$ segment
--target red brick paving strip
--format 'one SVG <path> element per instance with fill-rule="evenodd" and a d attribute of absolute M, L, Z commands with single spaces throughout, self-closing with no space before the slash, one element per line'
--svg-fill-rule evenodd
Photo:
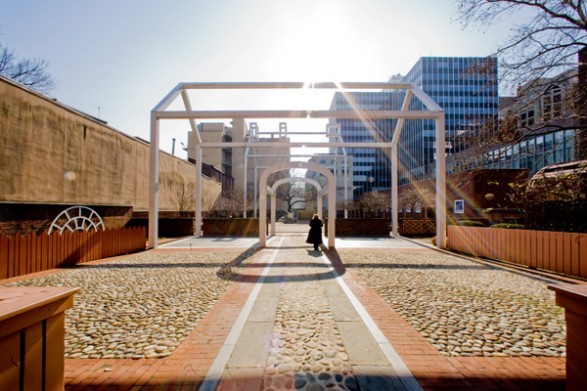
<path fill-rule="evenodd" d="M 351 289 L 416 378 L 424 390 L 535 390 L 565 390 L 565 358 L 557 357 L 453 357 L 443 356 L 406 321 L 396 312 L 372 289 L 353 272 L 343 267 L 336 255 L 327 252 L 328 256 Z M 400 249 L 391 251 L 405 251 Z"/>
<path fill-rule="evenodd" d="M 161 359 L 65 359 L 65 376 L 66 390 L 160 390 L 194 390 L 201 384 L 255 284 L 242 282 L 254 280 L 260 271 L 259 268 L 245 269 L 238 281 L 232 284 L 204 318 L 199 321 L 194 329 L 169 357 Z M 257 264 L 263 262 L 256 259 Z M 254 257 L 260 257 L 258 252 Z"/>

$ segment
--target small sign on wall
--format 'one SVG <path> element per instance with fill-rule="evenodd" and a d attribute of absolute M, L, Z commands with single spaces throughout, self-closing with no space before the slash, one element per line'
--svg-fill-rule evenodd
<path fill-rule="evenodd" d="M 454 202 L 454 213 L 457 214 L 464 214 L 465 205 L 463 199 L 456 199 Z"/>

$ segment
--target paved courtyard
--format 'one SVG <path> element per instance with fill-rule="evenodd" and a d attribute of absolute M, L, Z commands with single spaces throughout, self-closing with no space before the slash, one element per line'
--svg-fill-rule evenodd
<path fill-rule="evenodd" d="M 554 304 L 554 294 L 545 287 L 559 281 L 439 252 L 414 242 L 394 238 L 337 240 L 336 249 L 319 251 L 304 243 L 307 226 L 281 227 L 265 249 L 257 249 L 256 239 L 226 239 L 188 238 L 162 246 L 157 250 L 100 261 L 69 269 L 6 282 L 4 285 L 80 286 L 73 308 L 66 313 L 66 389 L 140 390 L 163 389 L 274 390 L 287 389 L 314 390 L 424 390 L 565 389 L 565 327 L 563 310 Z"/>

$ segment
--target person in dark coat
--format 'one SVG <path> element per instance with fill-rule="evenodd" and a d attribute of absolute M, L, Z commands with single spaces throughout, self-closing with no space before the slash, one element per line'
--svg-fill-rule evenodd
<path fill-rule="evenodd" d="M 314 245 L 314 250 L 318 250 L 320 245 L 324 242 L 322 242 L 322 231 L 323 223 L 318 214 L 315 214 L 311 220 L 309 224 L 310 228 L 306 242 L 306 243 L 310 243 Z"/>

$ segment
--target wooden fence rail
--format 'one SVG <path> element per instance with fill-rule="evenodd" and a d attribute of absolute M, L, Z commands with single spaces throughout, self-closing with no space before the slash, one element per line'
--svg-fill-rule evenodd
<path fill-rule="evenodd" d="M 68 266 L 108 257 L 144 250 L 146 245 L 146 229 L 142 227 L 100 231 L 83 231 L 65 232 L 61 235 L 57 234 L 48 235 L 44 233 L 37 235 L 33 234 L 24 236 L 18 234 L 10 237 L 0 234 L 0 279 L 9 278 L 52 269 L 59 267 Z"/>
<path fill-rule="evenodd" d="M 571 276 L 583 278 L 587 278 L 587 234 L 578 233 L 522 230 L 503 229 L 476 227 L 466 227 L 449 225 L 447 231 L 449 249 L 476 256 L 505 261 L 533 268 L 546 270 Z"/>

